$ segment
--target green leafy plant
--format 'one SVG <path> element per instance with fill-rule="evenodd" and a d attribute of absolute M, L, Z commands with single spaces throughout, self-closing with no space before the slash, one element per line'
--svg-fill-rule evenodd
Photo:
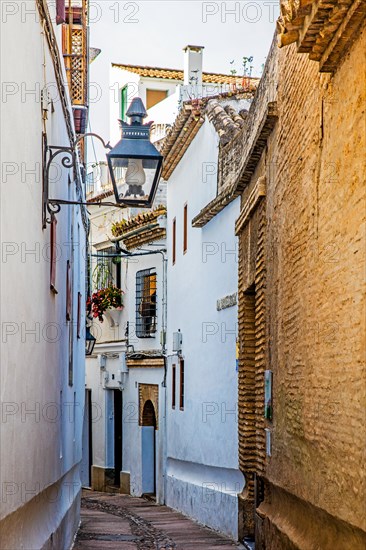
<path fill-rule="evenodd" d="M 235 63 L 235 59 L 229 62 L 232 67 L 230 70 L 231 75 L 235 76 L 236 75 L 243 78 L 252 76 L 253 66 L 252 64 L 254 60 L 253 56 L 243 56 L 241 66 L 241 71 L 238 72 L 234 65 Z"/>
<path fill-rule="evenodd" d="M 234 77 L 237 73 L 237 71 L 234 67 L 230 69 L 231 76 L 232 74 Z M 236 60 L 232 60 L 231 62 L 230 60 L 230 65 L 233 65 L 235 61 Z"/>
<path fill-rule="evenodd" d="M 122 310 L 124 306 L 123 303 L 123 296 L 124 292 L 120 289 L 113 285 L 101 289 L 93 293 L 91 297 L 88 298 L 87 303 L 87 308 L 92 314 L 93 318 L 98 318 L 99 322 L 104 322 L 104 313 L 109 309 L 118 309 Z"/>
<path fill-rule="evenodd" d="M 243 75 L 244 77 L 247 76 L 251 77 L 252 73 L 253 67 L 251 64 L 253 61 L 253 56 L 247 57 L 244 56 L 242 61 L 243 71 Z"/>
<path fill-rule="evenodd" d="M 105 288 L 110 285 L 113 278 L 113 276 L 108 263 L 108 258 L 105 261 L 97 264 L 94 269 L 92 275 L 92 279 L 94 288 Z"/>

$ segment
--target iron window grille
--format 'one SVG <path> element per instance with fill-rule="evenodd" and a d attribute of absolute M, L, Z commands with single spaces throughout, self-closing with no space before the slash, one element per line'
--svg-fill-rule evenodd
<path fill-rule="evenodd" d="M 143 338 L 154 337 L 157 330 L 157 287 L 156 272 L 152 269 L 147 269 L 137 272 L 136 277 L 136 337 Z"/>
<path fill-rule="evenodd" d="M 109 256 L 115 252 L 115 248 L 108 248 L 103 250 L 99 250 L 97 253 L 97 263 L 94 269 L 93 274 L 93 287 L 95 291 L 105 288 L 112 284 L 116 284 L 114 275 L 113 262 L 113 258 Z"/>

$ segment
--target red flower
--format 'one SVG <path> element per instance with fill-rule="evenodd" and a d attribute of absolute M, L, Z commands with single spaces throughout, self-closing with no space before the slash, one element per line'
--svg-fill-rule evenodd
<path fill-rule="evenodd" d="M 113 285 L 111 285 L 93 293 L 91 297 L 88 297 L 86 304 L 89 309 L 91 305 L 92 314 L 94 318 L 98 318 L 101 323 L 105 320 L 103 316 L 106 310 L 113 308 L 121 309 L 124 307 L 123 302 L 123 296 L 124 292 L 120 289 Z"/>

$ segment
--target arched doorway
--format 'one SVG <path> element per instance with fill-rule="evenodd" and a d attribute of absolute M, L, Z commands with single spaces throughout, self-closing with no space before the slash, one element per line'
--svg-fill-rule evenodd
<path fill-rule="evenodd" d="M 155 494 L 156 490 L 156 417 L 154 405 L 151 400 L 147 400 L 144 405 L 142 415 L 142 494 Z"/>

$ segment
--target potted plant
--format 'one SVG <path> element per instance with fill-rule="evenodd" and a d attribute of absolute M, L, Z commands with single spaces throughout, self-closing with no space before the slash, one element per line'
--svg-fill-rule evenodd
<path fill-rule="evenodd" d="M 120 312 L 123 308 L 123 291 L 115 286 L 111 284 L 109 286 L 101 289 L 93 293 L 91 297 L 88 298 L 87 302 L 87 306 L 91 312 L 93 318 L 98 318 L 99 322 L 104 322 L 104 315 L 110 318 L 111 326 L 118 326 L 118 321 Z"/>

